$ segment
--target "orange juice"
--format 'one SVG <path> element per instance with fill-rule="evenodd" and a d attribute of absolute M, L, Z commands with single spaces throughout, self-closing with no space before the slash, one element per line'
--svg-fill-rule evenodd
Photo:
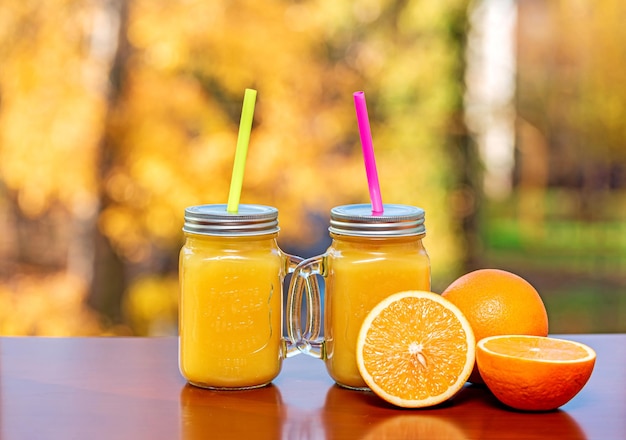
<path fill-rule="evenodd" d="M 212 226 L 204 217 L 194 222 L 186 217 L 185 235 L 187 240 L 180 253 L 179 365 L 182 375 L 193 385 L 210 388 L 242 389 L 263 386 L 272 381 L 279 373 L 283 356 L 282 321 L 282 282 L 290 264 L 289 256 L 281 251 L 276 243 L 277 231 L 276 223 L 268 228 L 262 219 L 250 225 L 250 219 L 244 219 L 242 224 L 224 224 L 225 219 L 218 219 Z M 241 216 L 228 216 L 228 220 L 240 220 Z"/>
<path fill-rule="evenodd" d="M 388 238 L 336 237 L 328 255 L 329 274 L 326 285 L 324 331 L 325 335 L 326 365 L 330 376 L 341 385 L 353 388 L 367 387 L 359 373 L 356 361 L 356 342 L 360 328 L 365 317 L 376 304 L 391 294 L 408 290 L 430 290 L 430 268 L 429 259 L 421 241 L 411 237 Z"/>

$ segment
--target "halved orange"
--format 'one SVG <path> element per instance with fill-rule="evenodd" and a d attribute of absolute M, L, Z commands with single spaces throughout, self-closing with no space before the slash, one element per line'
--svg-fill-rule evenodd
<path fill-rule="evenodd" d="M 595 364 L 596 354 L 590 347 L 574 341 L 545 337 L 522 335 L 505 335 L 484 338 L 477 343 L 476 358 L 479 371 L 486 385 L 498 400 L 515 409 L 531 411 L 545 411 L 555 409 L 563 405 L 573 398 L 584 386 L 590 377 Z"/>
<path fill-rule="evenodd" d="M 457 307 L 436 293 L 421 291 L 407 291 L 391 295 L 376 305 L 366 317 L 358 335 L 356 351 L 359 372 L 371 390 L 388 402 L 401 407 L 414 408 L 432 406 L 443 402 L 455 395 L 465 384 L 472 370 L 475 359 L 475 340 L 470 324 Z"/>

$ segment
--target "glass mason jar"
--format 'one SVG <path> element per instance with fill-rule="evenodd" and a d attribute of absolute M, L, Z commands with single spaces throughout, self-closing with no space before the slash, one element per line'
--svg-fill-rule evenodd
<path fill-rule="evenodd" d="M 365 317 L 377 303 L 392 294 L 408 290 L 431 290 L 430 261 L 422 241 L 425 236 L 424 212 L 421 208 L 404 205 L 384 205 L 384 214 L 373 215 L 369 204 L 339 206 L 331 209 L 329 232 L 333 242 L 324 254 L 302 261 L 295 270 L 290 285 L 287 303 L 288 317 L 288 334 L 291 341 L 301 351 L 325 361 L 330 376 L 341 386 L 357 389 L 368 389 L 359 372 L 356 361 L 356 342 L 360 328 Z M 320 293 L 312 275 L 320 275 L 326 280 L 323 304 L 323 337 L 320 337 L 322 319 Z M 303 293 L 307 310 L 305 325 L 302 329 L 302 307 Z"/>
<path fill-rule="evenodd" d="M 182 374 L 193 386 L 218 389 L 243 389 L 261 387 L 271 382 L 280 372 L 282 359 L 288 355 L 283 333 L 283 282 L 285 275 L 293 270 L 301 259 L 282 252 L 277 243 L 278 227 L 278 212 L 276 208 L 259 205 L 240 205 L 237 213 L 228 213 L 225 205 L 201 205 L 186 208 L 184 229 L 185 241 L 180 253 L 179 268 L 180 292 L 179 317 L 179 367 Z"/>

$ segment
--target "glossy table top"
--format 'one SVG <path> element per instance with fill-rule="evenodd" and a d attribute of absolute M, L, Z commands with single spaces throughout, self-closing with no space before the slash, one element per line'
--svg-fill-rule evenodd
<path fill-rule="evenodd" d="M 287 439 L 374 439 L 386 438 L 503 439 L 626 439 L 626 334 L 613 335 L 567 335 L 561 337 L 583 342 L 597 351 L 596 367 L 588 384 L 573 400 L 559 410 L 545 413 L 525 413 L 509 410 L 498 404 L 485 388 L 468 385 L 454 399 L 439 407 L 417 410 L 405 410 L 392 407 L 371 393 L 345 390 L 334 385 L 321 361 L 302 355 L 285 360 L 281 374 L 272 385 L 257 390 L 220 392 L 203 390 L 187 385 L 177 369 L 177 338 L 54 338 L 0 337 L 0 439 L 198 439 L 202 438 Z"/>

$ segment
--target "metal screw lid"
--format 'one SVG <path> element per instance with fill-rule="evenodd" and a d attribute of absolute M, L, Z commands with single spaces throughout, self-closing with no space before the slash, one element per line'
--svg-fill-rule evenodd
<path fill-rule="evenodd" d="M 384 213 L 380 215 L 373 215 L 371 204 L 355 204 L 333 207 L 331 213 L 329 232 L 333 234 L 355 236 L 380 237 L 394 237 L 418 235 L 423 235 L 426 231 L 424 224 L 425 212 L 422 208 L 406 205 L 392 204 L 383 204 Z"/>
<path fill-rule="evenodd" d="M 183 231 L 189 233 L 216 236 L 249 236 L 269 234 L 278 232 L 278 210 L 273 207 L 261 205 L 239 205 L 237 213 L 228 212 L 226 203 L 206 205 L 191 206 L 185 209 L 184 224 Z"/>

